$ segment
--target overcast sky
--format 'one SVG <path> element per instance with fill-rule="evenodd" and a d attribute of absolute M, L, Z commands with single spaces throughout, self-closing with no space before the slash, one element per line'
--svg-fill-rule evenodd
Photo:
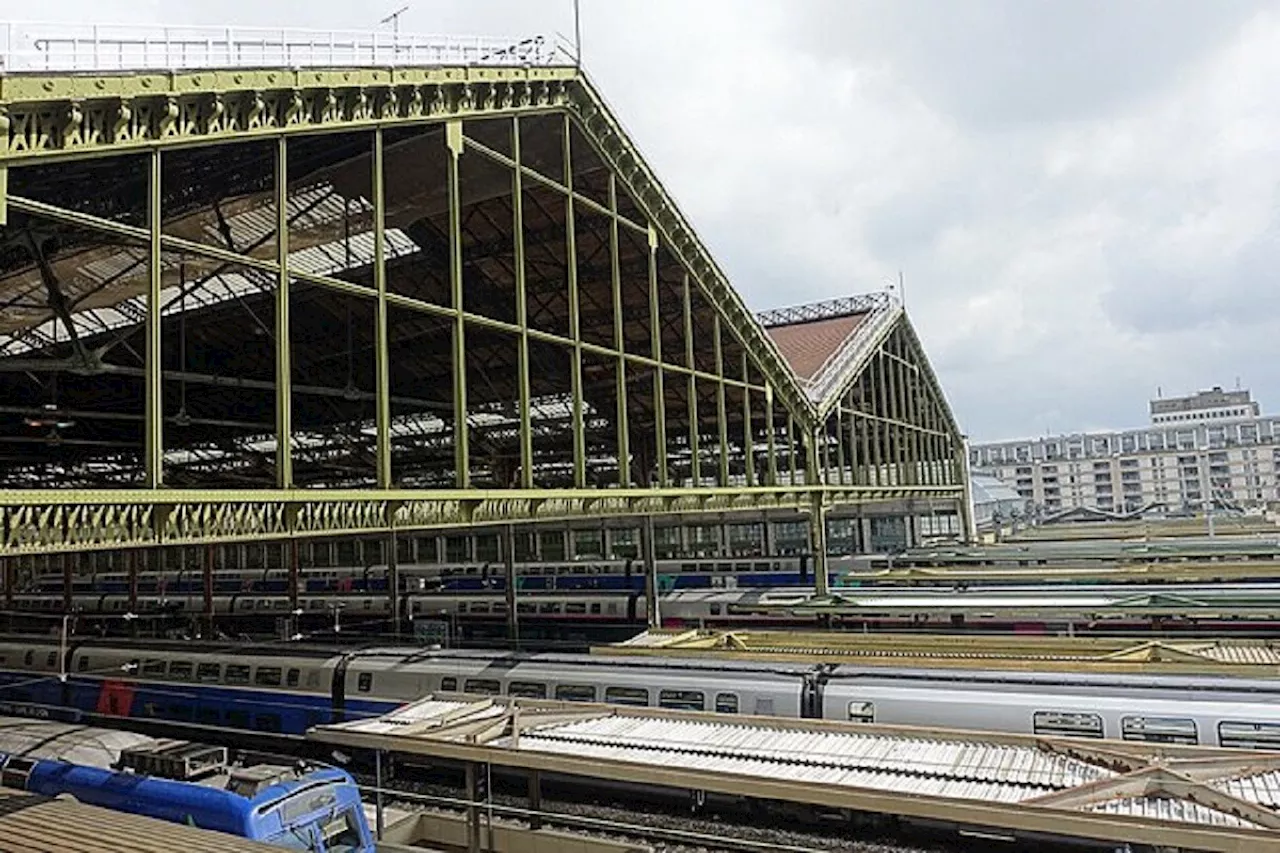
<path fill-rule="evenodd" d="M 1280 207 L 1280 97 L 1280 4 L 1226 0 L 880 0 L 581 0 L 585 66 L 749 304 L 755 310 L 876 289 L 904 269 L 908 308 L 964 429 L 976 440 L 1143 424 L 1147 397 L 1242 381 L 1269 411 L 1280 411 Z M 401 31 L 499 35 L 573 31 L 572 0 L 390 0 L 381 4 L 332 0 L 45 0 L 41 17 L 58 20 L 369 28 L 407 1 Z"/>

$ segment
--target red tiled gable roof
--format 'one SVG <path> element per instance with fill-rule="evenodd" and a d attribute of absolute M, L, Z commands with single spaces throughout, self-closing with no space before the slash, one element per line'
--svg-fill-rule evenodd
<path fill-rule="evenodd" d="M 861 313 L 820 320 L 768 327 L 766 331 L 797 376 L 803 381 L 811 381 L 826 361 L 859 327 L 869 314 Z"/>

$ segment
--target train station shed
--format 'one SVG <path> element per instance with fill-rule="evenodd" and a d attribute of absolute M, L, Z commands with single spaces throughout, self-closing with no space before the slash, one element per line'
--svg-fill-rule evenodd
<path fill-rule="evenodd" d="M 9 24 L 0 109 L 0 555 L 379 534 L 449 527 L 700 513 L 926 512 L 968 526 L 963 438 L 901 302 L 884 293 L 753 314 L 585 72 L 550 39 L 454 40 L 398 34 L 393 45 L 372 35 L 187 28 L 149 34 L 116 27 L 27 33 Z M 813 551 L 821 554 L 825 526 L 814 523 Z"/>

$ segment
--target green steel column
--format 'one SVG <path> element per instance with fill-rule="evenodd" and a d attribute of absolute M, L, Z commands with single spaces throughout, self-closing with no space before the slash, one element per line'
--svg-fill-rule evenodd
<path fill-rule="evenodd" d="M 766 420 L 767 450 L 767 474 L 768 480 L 767 485 L 774 486 L 778 485 L 778 476 L 776 454 L 776 448 L 774 398 L 772 385 L 766 379 L 765 392 Z"/>
<path fill-rule="evenodd" d="M 796 450 L 794 424 L 794 418 L 792 414 L 788 413 L 786 425 L 786 436 L 789 458 L 788 457 L 789 480 L 789 484 L 793 486 L 797 484 Z"/>
<path fill-rule="evenodd" d="M 881 359 L 885 376 L 887 398 L 888 402 L 887 413 L 892 420 L 890 427 L 890 445 L 892 465 L 891 470 L 891 484 L 902 485 L 902 444 L 903 432 L 901 422 L 895 363 L 886 351 L 882 348 Z"/>
<path fill-rule="evenodd" d="M 746 464 L 746 486 L 756 486 L 754 450 L 753 423 L 750 405 L 751 397 L 749 386 L 746 381 L 749 375 L 747 354 L 744 347 L 741 354 L 741 375 L 744 381 L 742 390 L 743 396 L 743 414 L 744 426 L 743 445 Z"/>
<path fill-rule="evenodd" d="M 687 272 L 683 277 L 682 295 L 686 366 L 691 370 L 687 377 L 687 404 L 689 424 L 689 443 L 691 458 L 691 479 L 694 486 L 699 485 L 701 480 L 700 431 L 697 391 L 697 381 L 694 373 L 696 369 L 691 302 L 690 278 Z"/>
<path fill-rule="evenodd" d="M 573 194 L 573 172 L 570 140 L 572 125 L 570 117 L 566 113 L 563 118 L 562 143 L 564 171 L 564 185 L 568 191 L 565 197 L 566 256 L 568 279 L 569 336 L 573 342 L 573 352 L 571 368 L 571 379 L 574 462 L 574 484 L 576 488 L 586 488 L 586 453 L 582 369 L 583 354 L 580 327 L 580 312 L 576 247 L 576 228 L 575 205 Z"/>
<path fill-rule="evenodd" d="M 810 512 L 810 540 L 813 557 L 813 569 L 816 596 L 825 596 L 829 594 L 826 516 L 827 509 L 821 492 L 814 492 L 811 497 Z"/>
<path fill-rule="evenodd" d="M 649 252 L 648 263 L 649 316 L 651 339 L 651 356 L 658 366 L 653 369 L 652 392 L 654 400 L 656 463 L 659 486 L 665 488 L 669 483 L 668 471 L 664 376 L 661 366 L 663 360 L 662 351 L 658 299 L 657 256 L 659 242 L 656 228 L 650 223 L 648 231 Z"/>
<path fill-rule="evenodd" d="M 835 431 L 837 465 L 838 475 L 837 482 L 843 486 L 845 483 L 845 467 L 846 457 L 844 449 L 843 422 L 843 404 L 837 404 L 835 411 L 836 426 Z"/>
<path fill-rule="evenodd" d="M 162 178 L 160 149 L 151 150 L 148 179 L 149 283 L 147 294 L 145 328 L 146 336 L 145 357 L 145 486 L 151 490 L 163 486 L 163 372 L 161 338 L 161 320 L 162 262 L 161 241 L 162 219 Z"/>
<path fill-rule="evenodd" d="M 619 484 L 624 488 L 631 484 L 628 408 L 627 401 L 628 391 L 626 361 L 624 357 L 625 343 L 619 244 L 620 239 L 618 216 L 616 176 L 610 172 L 608 187 L 610 218 L 610 251 L 614 349 L 618 352 L 615 361 L 617 451 Z"/>
<path fill-rule="evenodd" d="M 281 489 L 290 489 L 293 485 L 292 456 L 291 376 L 290 303 L 288 189 L 287 139 L 282 135 L 278 140 L 276 159 L 276 240 L 278 273 L 275 316 L 276 382 L 276 486 Z"/>
<path fill-rule="evenodd" d="M 713 316 L 713 341 L 716 377 L 719 457 L 719 486 L 729 486 L 728 434 L 722 344 L 722 330 L 719 315 Z"/>
<path fill-rule="evenodd" d="M 391 444 L 390 435 L 390 396 L 388 321 L 385 258 L 385 202 L 383 129 L 375 128 L 373 144 L 373 171 L 374 281 L 377 293 L 375 344 L 376 390 L 376 468 L 378 489 L 390 489 L 392 484 Z M 456 178 L 456 159 L 451 158 L 455 170 L 450 173 Z"/>
<path fill-rule="evenodd" d="M 515 165 L 512 174 L 516 319 L 520 330 L 518 349 L 521 481 L 521 488 L 533 489 L 533 466 L 530 377 L 524 230 L 523 216 L 521 143 L 519 118 L 513 116 L 511 130 L 512 157 Z"/>
<path fill-rule="evenodd" d="M 846 401 L 850 414 L 848 428 L 850 483 L 854 485 L 858 485 L 864 482 L 864 478 L 860 477 L 859 470 L 860 455 L 858 445 L 858 432 L 857 428 L 858 420 L 857 410 L 854 402 L 852 390 L 847 393 Z"/>
<path fill-rule="evenodd" d="M 450 276 L 454 323 L 452 333 L 453 352 L 452 358 L 454 393 L 454 434 L 456 486 L 464 490 L 470 486 L 468 434 L 466 356 L 462 264 L 461 211 L 459 163 L 464 147 L 461 121 L 451 121 L 446 124 L 445 140 L 449 155 L 447 159 L 447 181 L 449 217 Z"/>

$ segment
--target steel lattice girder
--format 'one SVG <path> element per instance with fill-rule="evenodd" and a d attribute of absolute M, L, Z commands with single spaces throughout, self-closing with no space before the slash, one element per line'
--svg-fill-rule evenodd
<path fill-rule="evenodd" d="M 280 140 L 277 168 L 284 174 L 285 138 L 358 129 L 377 133 L 374 158 L 381 158 L 383 129 L 445 124 L 463 148 L 459 119 L 564 114 L 587 136 L 610 172 L 611 200 L 615 182 L 639 205 L 650 225 L 629 221 L 617 208 L 578 194 L 568 173 L 563 185 L 530 171 L 527 178 L 568 192 L 571 200 L 611 216 L 614 227 L 646 232 L 650 248 L 660 243 L 674 255 L 694 291 L 714 309 L 717 369 L 710 411 L 719 408 L 719 455 L 722 481 L 727 473 L 726 388 L 740 386 L 748 424 L 749 370 L 759 368 L 773 423 L 795 423 L 802 436 L 811 436 L 822 420 L 775 346 L 746 308 L 586 78 L 577 69 L 466 69 L 295 71 L 254 69 L 165 74 L 0 77 L 0 179 L 8 170 L 130 152 L 177 150 L 251 140 Z M 378 489 L 299 493 L 286 488 L 248 493 L 216 491 L 21 493 L 5 507 L 3 551 L 52 550 L 432 527 L 478 522 L 570 518 L 593 514 L 765 509 L 776 506 L 807 508 L 818 502 L 862 502 L 906 496 L 955 497 L 960 485 L 824 488 L 812 477 L 809 486 L 750 488 L 611 489 L 606 492 L 582 488 L 584 449 L 581 409 L 572 417 L 577 488 L 536 491 L 465 489 L 457 492 L 384 490 L 392 482 L 385 464 L 391 439 L 386 376 L 380 372 L 377 417 Z M 144 228 L 26 198 L 6 197 L 0 180 L 0 224 L 8 208 L 148 247 L 154 271 L 160 251 L 180 252 L 244 268 L 279 284 L 287 308 L 289 280 L 365 299 L 375 298 L 380 313 L 378 349 L 385 354 L 385 311 L 389 305 L 430 312 L 457 324 L 459 348 L 464 313 L 438 308 L 385 289 L 383 227 L 377 227 L 373 286 L 288 268 L 286 204 L 277 203 L 279 241 L 271 258 L 247 254 L 242 247 L 203 244 L 162 231 L 154 199 Z M 741 380 L 727 379 L 720 354 L 721 327 L 741 340 L 752 361 L 743 352 Z M 668 449 L 661 437 L 668 423 L 661 371 L 654 371 L 652 407 L 660 460 Z M 149 470 L 160 470 L 162 412 L 155 406 L 146 415 Z M 661 366 L 662 331 L 681 328 L 657 315 L 648 317 L 655 367 Z M 154 311 L 142 311 L 147 323 L 148 362 L 159 362 L 159 326 Z M 538 337 L 533 328 L 470 315 L 465 319 L 519 333 L 527 342 Z M 323 447 L 287 452 L 286 462 L 323 464 Z M 698 367 L 689 361 L 689 396 L 705 397 L 711 385 L 693 380 Z M 651 311 L 656 311 L 658 284 L 652 259 L 648 265 Z M 288 424 L 289 408 L 277 396 L 276 425 Z M 576 371 L 593 347 L 578 339 Z M 582 380 L 575 372 L 573 405 L 583 404 Z M 571 332 L 576 332 L 578 299 L 570 298 Z M 152 193 L 158 184 L 158 156 L 151 156 Z M 464 224 L 456 221 L 442 239 L 455 241 Z M 381 222 L 378 181 L 372 216 Z M 156 306 L 157 279 L 153 272 L 149 303 Z M 525 410 L 534 404 L 525 387 L 520 400 Z M 455 269 L 441 285 L 459 287 Z M 152 387 L 147 398 L 153 407 L 161 393 Z M 148 382 L 160 382 L 159 372 L 148 371 Z M 750 456 L 751 433 L 748 427 L 744 447 Z M 621 267 L 613 258 L 615 289 Z M 524 419 L 523 442 L 533 432 Z M 292 485 L 288 464 L 282 485 Z"/>

